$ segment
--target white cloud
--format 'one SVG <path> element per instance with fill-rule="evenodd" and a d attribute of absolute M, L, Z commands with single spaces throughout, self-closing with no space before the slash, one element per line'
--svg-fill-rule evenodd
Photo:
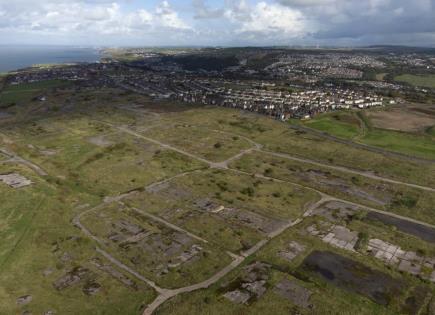
<path fill-rule="evenodd" d="M 108 1 L 94 1 L 94 3 L 86 3 L 82 1 L 48 1 L 31 3 L 27 2 L 28 6 L 24 6 L 25 1 L 19 0 L 15 3 L 7 3 L 0 0 L 0 12 L 5 12 L 3 19 L 3 28 L 24 32 L 29 31 L 45 33 L 65 33 L 78 32 L 87 33 L 92 32 L 96 34 L 124 34 L 157 32 L 164 31 L 168 29 L 184 31 L 190 29 L 190 26 L 179 17 L 177 12 L 173 10 L 168 2 L 164 1 L 152 11 L 142 9 L 126 12 L 122 9 L 121 5 L 117 3 L 108 3 Z"/>
<path fill-rule="evenodd" d="M 185 30 L 190 29 L 192 28 L 186 24 L 184 21 L 179 18 L 178 13 L 173 10 L 170 5 L 167 1 L 163 1 L 160 6 L 159 5 L 156 9 L 156 19 L 158 22 L 157 26 L 158 25 L 163 27 L 167 27 L 177 29 L 181 29 Z"/>
<path fill-rule="evenodd" d="M 432 39 L 435 33 L 435 25 L 434 0 L 237 0 L 225 0 L 219 2 L 215 0 L 162 0 L 156 5 L 150 5 L 149 1 L 129 0 L 0 0 L 0 43 L 9 43 L 18 41 L 34 43 L 109 44 L 146 45 L 181 45 L 185 44 L 202 45 L 271 45 L 323 43 L 327 44 L 344 43 L 343 41 L 367 43 L 393 39 L 397 43 L 407 44 L 411 39 L 426 40 L 421 43 L 435 45 L 427 39 Z"/>
<path fill-rule="evenodd" d="M 253 9 L 250 14 L 250 20 L 242 22 L 241 32 L 257 32 L 262 33 L 281 32 L 289 36 L 299 36 L 303 35 L 307 32 L 304 15 L 300 11 L 278 5 L 268 4 L 264 2 L 259 2 Z"/>
<path fill-rule="evenodd" d="M 294 6 L 307 7 L 312 6 L 329 5 L 337 1 L 335 0 L 281 0 L 280 2 L 285 5 Z"/>
<path fill-rule="evenodd" d="M 209 8 L 205 2 L 205 0 L 192 0 L 192 4 L 195 12 L 194 17 L 194 18 L 199 19 L 213 19 L 220 18 L 224 15 L 224 10 L 219 8 L 215 9 Z"/>

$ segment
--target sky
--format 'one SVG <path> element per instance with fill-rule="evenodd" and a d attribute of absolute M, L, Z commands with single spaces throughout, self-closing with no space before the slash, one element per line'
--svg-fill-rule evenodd
<path fill-rule="evenodd" d="M 104 46 L 291 46 L 296 45 L 317 46 L 333 46 L 400 45 L 435 47 L 435 0 L 220 0 L 39 0 L 0 0 L 0 44 Z"/>

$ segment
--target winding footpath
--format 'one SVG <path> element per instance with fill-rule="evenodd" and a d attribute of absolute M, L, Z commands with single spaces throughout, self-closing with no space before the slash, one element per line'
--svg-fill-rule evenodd
<path fill-rule="evenodd" d="M 432 192 L 435 192 L 435 188 L 401 181 L 376 175 L 371 172 L 358 170 L 342 166 L 337 166 L 320 162 L 306 158 L 302 158 L 285 153 L 279 153 L 266 150 L 263 145 L 245 136 L 240 135 L 225 131 L 217 130 L 212 130 L 212 131 L 224 134 L 228 134 L 234 136 L 240 137 L 248 142 L 253 145 L 253 148 L 241 151 L 240 153 L 233 157 L 232 157 L 225 161 L 219 163 L 215 163 L 216 166 L 223 168 L 229 168 L 229 164 L 234 161 L 240 158 L 244 155 L 253 152 L 258 152 L 266 154 L 273 156 L 295 161 L 297 162 L 309 164 L 351 174 L 389 183 L 401 185 L 419 189 Z"/>
<path fill-rule="evenodd" d="M 2 148 L 0 148 L 0 152 L 4 155 L 9 158 L 8 160 L 0 161 L 2 163 L 17 163 L 25 165 L 34 170 L 38 175 L 42 176 L 46 176 L 48 175 L 42 168 L 30 161 L 25 159 L 6 149 Z"/>
<path fill-rule="evenodd" d="M 366 210 L 380 213 L 414 223 L 420 224 L 435 229 L 434 225 L 392 213 L 373 208 L 331 196 L 311 187 L 288 181 L 266 176 L 259 174 L 254 174 L 230 168 L 228 165 L 246 154 L 256 151 L 279 157 L 328 168 L 343 172 L 359 175 L 373 179 L 396 184 L 403 185 L 428 191 L 435 192 L 433 188 L 403 182 L 381 177 L 370 173 L 353 170 L 338 166 L 329 165 L 280 153 L 271 152 L 263 150 L 261 145 L 250 139 L 248 140 L 254 147 L 241 151 L 240 153 L 221 162 L 212 162 L 196 155 L 148 137 L 126 127 L 100 121 L 101 122 L 126 133 L 158 145 L 162 148 L 174 151 L 206 164 L 211 168 L 223 169 L 241 174 L 247 175 L 283 183 L 286 183 L 316 192 L 321 197 L 318 201 L 308 206 L 303 215 L 294 221 L 289 222 L 283 226 L 267 235 L 266 237 L 251 248 L 238 255 L 231 253 L 227 253 L 234 259 L 231 263 L 208 279 L 202 282 L 184 287 L 175 289 L 169 289 L 161 288 L 152 281 L 144 277 L 121 262 L 116 259 L 108 253 L 97 246 L 97 251 L 118 267 L 123 269 L 149 285 L 159 294 L 154 301 L 145 308 L 142 315 L 151 315 L 157 308 L 170 299 L 180 294 L 187 293 L 210 287 L 239 266 L 249 257 L 255 254 L 269 242 L 283 233 L 288 229 L 302 222 L 304 217 L 312 215 L 314 210 L 324 203 L 331 201 L 336 201 L 345 203 L 359 207 Z M 106 202 L 98 206 L 79 214 L 72 222 L 78 227 L 88 236 L 99 244 L 104 246 L 104 243 L 92 234 L 86 227 L 81 224 L 80 219 L 84 214 L 97 210 L 105 205 L 109 202 L 120 201 L 131 193 L 129 193 L 112 198 L 107 198 Z M 205 242 L 207 241 L 170 223 L 159 217 L 147 213 L 138 209 L 134 209 L 137 211 L 172 228 L 186 233 L 198 240 Z M 176 175 L 172 177 L 152 184 L 146 187 L 147 191 L 165 182 L 168 182 L 175 178 L 186 175 L 194 171 Z"/>

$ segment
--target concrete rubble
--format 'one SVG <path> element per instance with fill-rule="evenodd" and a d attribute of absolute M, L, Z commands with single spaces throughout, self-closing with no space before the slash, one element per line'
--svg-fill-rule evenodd
<path fill-rule="evenodd" d="M 229 285 L 232 289 L 224 294 L 223 296 L 232 302 L 238 304 L 249 304 L 253 300 L 257 299 L 264 295 L 267 290 L 268 270 L 270 266 L 264 263 L 258 262 L 254 262 L 244 268 L 242 276 L 238 278 Z"/>
<path fill-rule="evenodd" d="M 435 257 L 424 257 L 419 255 L 413 251 L 406 251 L 396 245 L 391 244 L 378 239 L 370 239 L 367 250 L 375 257 L 381 260 L 387 264 L 397 266 L 398 270 L 419 276 L 432 282 L 435 282 Z M 423 268 L 432 270 L 430 275 L 423 274 Z"/>
<path fill-rule="evenodd" d="M 291 261 L 295 258 L 301 253 L 305 251 L 306 247 L 295 241 L 291 241 L 287 247 L 287 249 L 279 251 L 278 254 L 281 258 L 288 260 L 286 261 Z"/>
<path fill-rule="evenodd" d="M 16 173 L 11 173 L 9 174 L 1 174 L 0 177 L 0 181 L 13 188 L 19 188 L 31 185 L 32 181 Z"/>
<path fill-rule="evenodd" d="M 32 300 L 32 296 L 30 295 L 26 295 L 19 297 L 16 301 L 17 305 L 24 305 L 30 303 Z"/>
<path fill-rule="evenodd" d="M 351 251 L 355 251 L 354 248 L 358 240 L 358 232 L 349 230 L 349 229 L 343 226 L 337 225 L 333 225 L 328 229 L 326 233 L 319 231 L 315 225 L 307 227 L 307 231 L 312 235 L 320 237 L 324 242 L 334 246 L 340 248 Z"/>

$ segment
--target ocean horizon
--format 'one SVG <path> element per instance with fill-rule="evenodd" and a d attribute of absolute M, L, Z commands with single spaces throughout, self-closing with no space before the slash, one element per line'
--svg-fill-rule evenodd
<path fill-rule="evenodd" d="M 39 64 L 60 64 L 86 62 L 96 62 L 100 60 L 100 50 L 96 48 L 86 47 L 60 46 L 26 46 L 0 45 L 0 73 L 4 72 L 8 72 L 28 67 Z"/>

